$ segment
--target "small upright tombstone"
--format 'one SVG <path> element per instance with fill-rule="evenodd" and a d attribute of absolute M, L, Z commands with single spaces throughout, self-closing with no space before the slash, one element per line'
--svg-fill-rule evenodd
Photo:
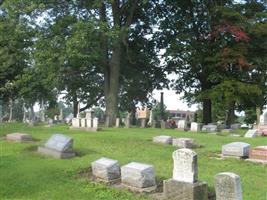
<path fill-rule="evenodd" d="M 163 120 L 161 120 L 160 123 L 161 129 L 166 129 L 166 122 Z"/>
<path fill-rule="evenodd" d="M 115 127 L 118 128 L 120 127 L 120 118 L 116 118 L 116 122 Z"/>
<path fill-rule="evenodd" d="M 197 132 L 201 131 L 201 123 L 193 122 L 191 124 L 190 130 L 193 132 Z"/>
<path fill-rule="evenodd" d="M 97 131 L 99 129 L 98 125 L 99 127 L 99 119 L 95 117 L 93 120 L 93 129 Z"/>
<path fill-rule="evenodd" d="M 24 133 L 10 133 L 12 134 L 7 134 L 6 136 L 6 140 L 10 141 L 19 142 L 25 142 L 32 141 L 32 136 L 28 134 Z"/>
<path fill-rule="evenodd" d="M 166 199 L 179 200 L 183 199 L 190 200 L 208 200 L 207 183 L 199 181 L 198 180 L 197 154 L 193 151 L 189 149 L 180 149 L 173 152 L 172 156 L 174 161 L 173 174 L 173 178 L 168 180 L 163 180 L 163 198 Z"/>
<path fill-rule="evenodd" d="M 252 130 L 248 130 L 246 133 L 244 137 L 248 138 L 252 138 L 257 137 L 257 131 L 259 130 L 255 129 L 250 129 Z"/>
<path fill-rule="evenodd" d="M 240 158 L 244 158 L 248 157 L 250 148 L 250 144 L 242 142 L 233 142 L 222 146 L 222 155 L 225 156 L 236 157 Z"/>
<path fill-rule="evenodd" d="M 216 196 L 216 200 L 242 200 L 242 192 L 241 188 L 240 177 L 237 175 L 233 173 L 229 172 L 225 172 L 223 173 L 217 174 L 215 178 L 215 186 Z"/>
<path fill-rule="evenodd" d="M 80 128 L 81 126 L 81 119 L 79 118 L 73 118 L 72 121 L 72 127 L 75 128 Z"/>
<path fill-rule="evenodd" d="M 70 137 L 65 135 L 59 134 L 53 134 L 44 145 L 45 146 L 39 146 L 38 148 L 38 152 L 42 154 L 51 156 L 57 158 L 62 159 L 71 158 L 75 156 L 75 154 L 73 150 L 73 139 Z"/>
<path fill-rule="evenodd" d="M 80 123 L 82 124 L 80 124 L 82 128 L 86 128 L 87 126 L 87 119 L 86 118 L 82 118 L 81 120 L 80 118 Z"/>
<path fill-rule="evenodd" d="M 186 130 L 187 128 L 187 121 L 185 120 L 179 120 L 177 125 L 177 129 L 182 130 Z"/>

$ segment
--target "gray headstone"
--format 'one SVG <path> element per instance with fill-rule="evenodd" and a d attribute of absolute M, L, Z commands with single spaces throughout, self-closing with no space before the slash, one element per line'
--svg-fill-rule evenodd
<path fill-rule="evenodd" d="M 250 144 L 249 144 L 242 142 L 232 142 L 234 143 L 230 143 L 222 146 L 222 154 L 225 156 L 231 156 L 244 157 L 248 157 L 250 148 Z"/>
<path fill-rule="evenodd" d="M 193 151 L 189 149 L 177 149 L 179 150 L 174 151 L 172 155 L 174 163 L 173 172 L 173 179 L 177 181 L 189 183 L 193 183 L 197 182 L 198 177 L 197 158 L 197 154 Z"/>
<path fill-rule="evenodd" d="M 157 136 L 153 138 L 153 142 L 156 143 L 171 144 L 172 144 L 172 137 L 171 136 L 161 135 L 159 136 Z"/>
<path fill-rule="evenodd" d="M 12 134 L 7 134 L 6 136 L 6 140 L 19 142 L 23 142 L 30 141 L 32 140 L 32 136 L 28 134 L 24 133 L 10 133 Z"/>
<path fill-rule="evenodd" d="M 201 131 L 201 123 L 193 122 L 192 121 L 190 130 L 193 132 L 197 132 Z"/>
<path fill-rule="evenodd" d="M 104 158 L 104 157 L 100 159 L 93 162 L 92 161 L 91 167 L 92 165 L 92 172 L 95 177 L 102 179 L 106 181 L 110 181 L 115 180 L 120 178 L 120 167 L 118 162 L 119 161 L 106 158 Z"/>
<path fill-rule="evenodd" d="M 241 188 L 240 177 L 237 175 L 233 173 L 229 172 L 226 172 L 216 175 L 215 180 L 216 200 L 242 200 L 242 192 Z"/>
<path fill-rule="evenodd" d="M 233 124 L 231 124 L 230 127 L 232 129 L 239 129 L 241 126 L 241 124 L 237 123 Z"/>
<path fill-rule="evenodd" d="M 143 164 L 141 163 L 133 162 L 131 163 L 130 163 L 121 167 L 121 179 L 122 183 L 128 186 L 133 187 L 140 188 L 144 188 L 151 187 L 156 185 L 154 167 L 151 165 Z"/>
<path fill-rule="evenodd" d="M 189 138 L 173 138 L 172 143 L 172 145 L 177 147 L 180 148 L 193 148 L 195 147 L 195 143 L 193 139 Z"/>
<path fill-rule="evenodd" d="M 161 129 L 166 129 L 166 122 L 163 120 L 160 121 Z"/>
<path fill-rule="evenodd" d="M 248 130 L 246 133 L 244 137 L 248 138 L 252 138 L 257 137 L 257 131 L 259 130 L 255 129 L 250 129 L 252 130 Z"/>
<path fill-rule="evenodd" d="M 48 140 L 45 144 L 44 147 L 55 150 L 61 152 L 68 152 L 73 150 L 73 139 L 70 137 L 65 135 L 59 134 L 53 134 Z"/>
<path fill-rule="evenodd" d="M 202 131 L 213 132 L 218 131 L 217 125 L 213 125 L 212 124 L 208 125 L 204 125 L 202 128 Z"/>

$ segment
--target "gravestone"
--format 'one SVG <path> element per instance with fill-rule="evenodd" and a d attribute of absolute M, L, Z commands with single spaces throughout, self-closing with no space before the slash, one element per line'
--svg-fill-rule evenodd
<path fill-rule="evenodd" d="M 190 130 L 193 132 L 197 132 L 201 131 L 201 123 L 193 122 L 192 121 Z"/>
<path fill-rule="evenodd" d="M 184 130 L 188 129 L 187 128 L 187 121 L 185 120 L 179 120 L 177 125 L 177 129 Z"/>
<path fill-rule="evenodd" d="M 193 151 L 189 149 L 179 149 L 181 150 L 176 150 L 172 155 L 174 162 L 173 175 L 173 179 L 179 181 L 183 182 L 192 183 L 196 182 L 198 177 L 197 164 L 197 154 Z"/>
<path fill-rule="evenodd" d="M 225 129 L 226 129 L 226 124 L 220 123 L 222 124 L 218 124 L 217 127 L 218 130 Z"/>
<path fill-rule="evenodd" d="M 192 148 L 196 147 L 195 141 L 191 138 L 174 138 L 172 141 L 172 145 L 179 148 Z"/>
<path fill-rule="evenodd" d="M 87 119 L 86 118 L 82 118 L 80 121 L 81 125 L 82 128 L 86 128 L 87 126 Z"/>
<path fill-rule="evenodd" d="M 250 148 L 250 144 L 249 144 L 242 142 L 233 142 L 222 146 L 222 155 L 225 156 L 230 156 L 242 158 L 248 157 Z"/>
<path fill-rule="evenodd" d="M 125 123 L 124 121 L 125 125 L 125 128 L 130 128 L 131 126 L 131 113 L 127 113 L 127 115 L 125 119 Z"/>
<path fill-rule="evenodd" d="M 104 158 L 102 158 L 91 163 L 93 176 L 97 179 L 99 179 L 106 182 L 112 182 L 117 180 L 120 179 L 120 167 L 118 162 L 119 161 L 106 158 L 102 157 Z"/>
<path fill-rule="evenodd" d="M 134 162 L 132 162 L 128 164 L 121 167 L 121 180 L 122 184 L 130 188 L 135 189 L 133 188 L 140 189 L 151 188 L 151 190 L 152 190 L 156 189 L 156 185 L 154 167 L 151 165 L 150 165 Z"/>
<path fill-rule="evenodd" d="M 255 129 L 250 129 L 252 130 L 248 130 L 245 135 L 244 137 L 249 138 L 253 138 L 257 136 L 257 131 L 259 130 Z"/>
<path fill-rule="evenodd" d="M 242 200 L 242 192 L 241 188 L 240 177 L 237 175 L 233 173 L 229 172 L 225 172 L 223 173 L 217 174 L 215 178 L 215 186 L 216 196 L 216 200 Z"/>
<path fill-rule="evenodd" d="M 156 143 L 168 144 L 172 144 L 172 137 L 171 136 L 161 135 L 159 136 L 153 137 L 153 142 Z"/>
<path fill-rule="evenodd" d="M 250 150 L 249 157 L 249 159 L 260 160 L 267 161 L 267 146 L 258 146 L 255 148 Z"/>
<path fill-rule="evenodd" d="M 160 121 L 161 129 L 166 129 L 166 122 L 163 120 Z"/>
<path fill-rule="evenodd" d="M 98 130 L 99 120 L 98 118 L 94 118 L 93 121 L 93 129 Z"/>
<path fill-rule="evenodd" d="M 86 122 L 87 128 L 92 128 L 93 126 L 93 122 L 91 118 L 90 119 L 86 118 Z"/>
<path fill-rule="evenodd" d="M 197 158 L 197 154 L 193 151 L 189 149 L 180 149 L 173 152 L 174 167 L 173 168 L 173 178 L 168 180 L 163 180 L 163 199 L 182 200 L 207 200 L 208 196 L 207 183 L 199 181 L 198 180 Z"/>
<path fill-rule="evenodd" d="M 6 140 L 10 141 L 21 142 L 25 142 L 32 141 L 32 136 L 28 134 L 24 133 L 10 133 L 12 134 L 7 134 L 6 136 Z"/>
<path fill-rule="evenodd" d="M 81 126 L 81 119 L 79 118 L 73 118 L 72 121 L 72 127 L 75 128 L 80 128 Z"/>
<path fill-rule="evenodd" d="M 88 119 L 93 119 L 94 117 L 94 112 L 92 111 L 87 111 L 86 114 L 85 118 Z"/>
<path fill-rule="evenodd" d="M 209 124 L 211 125 L 205 125 L 202 127 L 202 131 L 213 132 L 219 131 L 218 130 L 217 125 Z"/>
<path fill-rule="evenodd" d="M 75 154 L 73 150 L 73 139 L 70 137 L 65 135 L 59 134 L 53 134 L 44 145 L 45 146 L 39 146 L 37 151 L 43 154 L 48 155 L 53 157 L 62 159 L 74 157 L 75 155 Z"/>
<path fill-rule="evenodd" d="M 231 124 L 230 127 L 232 129 L 239 129 L 241 126 L 241 124 L 237 123 L 233 124 Z"/>
<path fill-rule="evenodd" d="M 118 128 L 120 127 L 120 118 L 116 118 L 116 122 L 115 127 Z"/>

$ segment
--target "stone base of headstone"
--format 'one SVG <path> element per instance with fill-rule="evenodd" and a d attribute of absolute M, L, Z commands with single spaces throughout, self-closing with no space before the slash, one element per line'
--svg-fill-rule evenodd
<path fill-rule="evenodd" d="M 203 182 L 199 181 L 195 183 L 188 183 L 177 181 L 173 179 L 168 179 L 170 180 L 164 180 L 163 183 L 163 194 L 161 199 L 165 200 L 207 200 L 208 198 L 208 186 L 206 182 Z"/>
<path fill-rule="evenodd" d="M 154 186 L 144 188 L 140 188 L 131 186 L 125 184 L 121 184 L 121 187 L 128 189 L 130 191 L 140 193 L 152 193 L 156 191 L 157 187 L 156 185 Z"/>
<path fill-rule="evenodd" d="M 121 182 L 121 178 L 110 180 L 103 179 L 98 177 L 92 176 L 92 179 L 90 179 L 94 182 L 98 183 L 102 183 L 108 186 L 114 185 L 115 184 L 119 184 Z"/>
<path fill-rule="evenodd" d="M 250 159 L 245 159 L 245 161 L 247 161 L 258 164 L 267 165 L 267 160 L 253 159 L 248 158 Z"/>
<path fill-rule="evenodd" d="M 79 128 L 71 126 L 70 129 L 77 130 L 81 130 L 91 132 L 95 132 L 103 130 L 100 128 L 95 128 L 91 127 L 93 128 L 85 127 L 81 127 Z"/>
<path fill-rule="evenodd" d="M 27 142 L 32 141 L 32 136 L 28 134 L 24 133 L 10 133 L 12 134 L 7 134 L 6 136 L 6 140 L 10 141 L 19 142 Z"/>
<path fill-rule="evenodd" d="M 73 152 L 61 152 L 45 147 L 38 147 L 38 150 L 37 151 L 42 154 L 45 155 L 53 157 L 59 159 L 67 159 L 71 158 L 75 156 L 75 153 Z"/>

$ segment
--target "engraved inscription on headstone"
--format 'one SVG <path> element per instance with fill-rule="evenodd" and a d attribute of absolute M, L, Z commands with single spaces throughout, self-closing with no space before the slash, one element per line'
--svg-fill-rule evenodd
<path fill-rule="evenodd" d="M 48 148 L 53 149 L 60 152 L 67 152 L 72 151 L 73 139 L 70 137 L 65 135 L 59 134 L 53 134 L 45 144 L 44 146 Z"/>

